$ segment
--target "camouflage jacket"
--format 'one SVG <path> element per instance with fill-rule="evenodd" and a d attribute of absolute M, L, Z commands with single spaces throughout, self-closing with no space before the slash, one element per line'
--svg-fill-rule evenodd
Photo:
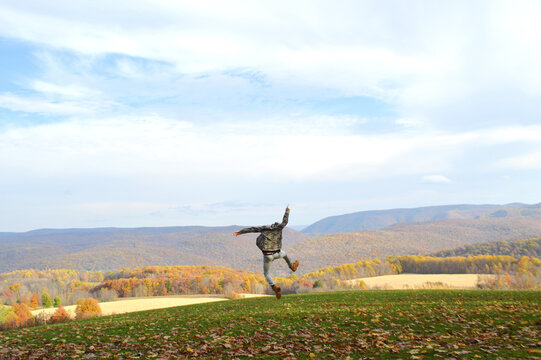
<path fill-rule="evenodd" d="M 288 221 L 289 213 L 289 208 L 286 208 L 282 223 L 275 222 L 273 225 L 258 226 L 245 228 L 239 231 L 239 234 L 251 233 L 258 232 L 262 233 L 257 237 L 256 244 L 260 250 L 265 251 L 273 251 L 280 250 L 282 246 L 282 232 L 283 228 L 287 225 Z"/>

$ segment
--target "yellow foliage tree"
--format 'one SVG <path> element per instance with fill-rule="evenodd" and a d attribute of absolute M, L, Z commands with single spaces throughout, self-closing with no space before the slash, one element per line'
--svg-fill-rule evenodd
<path fill-rule="evenodd" d="M 75 312 L 76 314 L 76 319 L 84 319 L 93 317 L 101 315 L 102 313 L 101 309 L 96 299 L 90 298 L 82 298 L 78 300 Z"/>

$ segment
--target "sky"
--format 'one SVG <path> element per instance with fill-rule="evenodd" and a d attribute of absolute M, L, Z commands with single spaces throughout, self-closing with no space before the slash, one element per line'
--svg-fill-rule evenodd
<path fill-rule="evenodd" d="M 0 232 L 25 231 L 41 228 L 174 226 L 191 225 L 260 225 L 280 221 L 286 204 L 291 204 L 291 225 L 308 225 L 324 217 L 366 210 L 453 204 L 541 203 L 541 21 L 540 1 L 272 1 L 65 1 L 0 1 Z"/>

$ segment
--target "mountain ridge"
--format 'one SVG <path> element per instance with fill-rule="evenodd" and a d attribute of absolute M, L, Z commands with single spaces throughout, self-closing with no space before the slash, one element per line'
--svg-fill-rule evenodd
<path fill-rule="evenodd" d="M 203 264 L 228 266 L 239 269 L 252 268 L 251 263 L 260 258 L 260 251 L 255 245 L 256 233 L 235 237 L 233 232 L 243 227 L 233 225 L 231 226 L 212 227 L 198 226 L 145 228 L 99 228 L 95 231 L 91 229 L 60 229 L 0 234 L 0 272 L 29 268 L 41 269 L 50 268 L 72 268 L 76 270 L 113 270 L 126 267 L 161 265 L 199 265 Z M 284 234 L 284 243 L 288 246 L 311 237 L 286 227 Z"/>
<path fill-rule="evenodd" d="M 378 230 L 366 230 L 358 232 L 329 234 L 309 239 L 302 243 L 294 245 L 291 250 L 297 253 L 302 253 L 304 257 L 311 259 L 310 263 L 305 265 L 308 271 L 318 270 L 316 264 L 320 267 L 333 266 L 374 258 L 384 259 L 389 256 L 412 255 L 429 255 L 435 252 L 472 244 L 505 240 L 507 241 L 536 238 L 541 236 L 541 216 L 518 218 L 457 219 L 449 219 L 420 223 L 402 223 Z"/>
<path fill-rule="evenodd" d="M 502 205 L 492 204 L 466 204 L 446 205 L 428 206 L 412 208 L 396 208 L 392 209 L 360 211 L 351 213 L 327 217 L 317 221 L 301 231 L 306 234 L 321 235 L 337 233 L 344 233 L 361 231 L 366 230 L 379 230 L 398 223 L 423 222 L 450 219 L 461 219 L 468 218 L 472 219 L 486 217 L 492 215 L 506 218 L 509 214 L 508 210 L 512 212 L 512 216 L 518 217 L 527 216 L 541 215 L 541 203 L 535 204 L 511 203 Z M 516 209 L 522 209 L 521 214 L 516 214 Z M 498 210 L 502 212 L 497 214 Z"/>
<path fill-rule="evenodd" d="M 76 270 L 106 271 L 129 267 L 164 265 L 217 265 L 257 272 L 261 272 L 261 253 L 255 245 L 256 233 L 234 237 L 233 232 L 243 227 L 235 225 L 214 227 L 204 226 L 178 226 L 123 228 L 111 227 L 101 228 L 39 229 L 21 233 L 0 233 L 0 272 L 24 269 L 70 268 Z M 373 258 L 385 258 L 392 255 L 428 254 L 447 249 L 482 242 L 533 238 L 541 236 L 541 204 L 504 206 L 485 205 L 471 209 L 469 205 L 464 205 L 459 209 L 454 205 L 430 208 L 432 215 L 443 209 L 458 211 L 460 216 L 469 218 L 445 219 L 422 222 L 418 221 L 395 223 L 380 229 L 336 233 L 319 236 L 299 232 L 289 227 L 285 227 L 283 245 L 290 258 L 300 260 L 302 272 Z M 273 274 L 281 276 L 289 275 L 287 267 L 281 264 L 273 266 Z M 420 220 L 415 216 L 407 220 Z"/>

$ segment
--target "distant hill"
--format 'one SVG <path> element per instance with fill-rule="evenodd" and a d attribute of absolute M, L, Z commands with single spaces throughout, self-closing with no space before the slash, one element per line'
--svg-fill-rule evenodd
<path fill-rule="evenodd" d="M 232 233 L 241 226 L 215 227 L 190 226 L 186 227 L 133 228 L 127 229 L 118 228 L 39 230 L 23 233 L 0 233 L 0 273 L 20 269 L 64 269 L 103 271 L 158 265 L 199 265 L 226 266 L 234 269 L 261 272 L 261 253 L 255 245 L 256 234 L 248 234 L 236 237 Z M 392 255 L 429 254 L 466 245 L 504 240 L 509 241 L 541 237 L 541 216 L 500 216 L 500 209 L 476 219 L 449 219 L 425 222 L 398 223 L 383 229 L 325 235 L 317 238 L 286 227 L 284 234 L 284 248 L 292 259 L 299 259 L 301 263 L 299 275 L 328 266 L 334 266 L 366 259 L 383 258 Z M 290 275 L 288 268 L 280 261 L 272 267 L 272 274 L 278 276 Z M 508 208 L 508 214 L 525 209 L 518 208 Z M 489 216 L 496 212 L 499 216 Z"/>
<path fill-rule="evenodd" d="M 441 251 L 434 254 L 432 256 L 441 257 L 468 256 L 485 255 L 507 255 L 519 258 L 525 256 L 541 258 L 541 237 L 539 238 L 510 241 L 500 241 L 463 246 L 459 248 Z"/>
<path fill-rule="evenodd" d="M 343 215 L 328 217 L 318 221 L 302 230 L 303 233 L 319 235 L 350 232 L 356 232 L 366 230 L 378 230 L 398 223 L 419 222 L 424 222 L 449 219 L 482 219 L 516 217 L 520 217 L 541 216 L 541 203 L 533 205 L 514 203 L 505 205 L 453 205 L 422 207 L 417 208 L 364 211 Z"/>
<path fill-rule="evenodd" d="M 232 234 L 241 226 L 214 227 L 188 226 L 190 227 L 123 228 L 70 229 L 48 229 L 19 233 L 0 233 L 0 273 L 20 269 L 36 269 L 61 268 L 98 271 L 113 270 L 127 267 L 134 268 L 140 266 L 163 265 L 220 265 L 242 270 L 261 271 L 261 253 L 255 244 L 256 234 L 248 234 L 236 237 Z M 284 232 L 284 244 L 288 247 L 305 240 L 310 237 L 287 227 Z"/>
<path fill-rule="evenodd" d="M 358 232 L 333 234 L 313 238 L 293 246 L 292 251 L 301 254 L 304 261 L 303 271 L 313 271 L 326 266 L 335 266 L 347 263 L 353 263 L 361 260 L 375 258 L 385 258 L 391 255 L 404 255 L 413 254 L 427 255 L 442 250 L 476 243 L 507 240 L 507 241 L 541 237 L 541 217 L 531 217 L 507 218 L 460 219 L 451 219 L 420 223 L 401 223 L 379 230 L 370 230 Z"/>

